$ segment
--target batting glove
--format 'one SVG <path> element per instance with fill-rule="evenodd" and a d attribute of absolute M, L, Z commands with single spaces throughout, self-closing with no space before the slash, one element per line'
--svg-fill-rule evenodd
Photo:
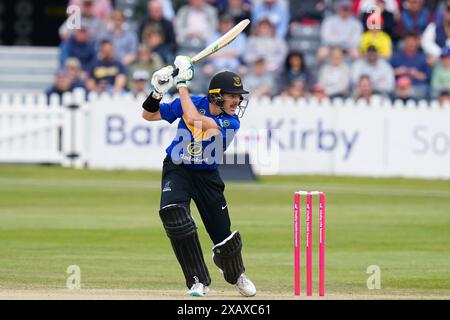
<path fill-rule="evenodd" d="M 190 58 L 186 56 L 177 56 L 174 62 L 175 67 L 179 70 L 178 74 L 175 78 L 174 80 L 177 88 L 183 87 L 187 87 L 187 81 L 191 81 L 193 79 L 194 73 L 194 67 L 192 62 Z"/>
<path fill-rule="evenodd" d="M 151 83 L 154 89 L 154 91 L 159 98 L 162 98 L 166 92 L 167 93 L 170 90 L 173 85 L 174 80 L 172 76 L 173 70 L 174 70 L 172 66 L 167 66 L 155 72 L 152 76 L 152 78 Z"/>

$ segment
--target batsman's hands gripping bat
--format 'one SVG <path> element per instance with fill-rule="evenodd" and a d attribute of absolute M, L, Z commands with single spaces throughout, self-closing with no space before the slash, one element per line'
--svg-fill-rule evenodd
<path fill-rule="evenodd" d="M 175 77 L 174 80 L 177 89 L 181 87 L 187 87 L 187 81 L 191 81 L 193 79 L 194 73 L 194 66 L 190 58 L 186 56 L 177 56 L 174 62 L 174 65 L 178 73 Z"/>
<path fill-rule="evenodd" d="M 174 80 L 172 76 L 174 69 L 172 66 L 167 66 L 153 73 L 151 81 L 151 83 L 158 98 L 161 99 L 164 95 L 166 93 L 170 90 L 173 85 Z"/>
<path fill-rule="evenodd" d="M 205 58 L 221 49 L 226 46 L 236 38 L 250 23 L 250 19 L 245 19 L 240 22 L 230 30 L 218 39 L 204 49 L 193 57 L 191 59 L 192 65 L 199 61 Z M 177 77 L 179 70 L 175 68 L 172 74 L 173 77 Z"/>

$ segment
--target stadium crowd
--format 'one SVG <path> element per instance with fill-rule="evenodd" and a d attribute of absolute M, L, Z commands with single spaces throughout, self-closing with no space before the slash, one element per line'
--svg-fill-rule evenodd
<path fill-rule="evenodd" d="M 251 19 L 251 26 L 232 43 L 196 66 L 196 74 L 190 87 L 193 93 L 205 93 L 210 77 L 219 70 L 226 69 L 240 73 L 246 86 L 252 95 L 265 96 L 283 95 L 296 98 L 314 96 L 318 98 L 350 97 L 368 99 L 375 95 L 403 100 L 436 99 L 450 102 L 450 1 L 398 0 L 206 0 L 140 0 L 133 16 L 138 16 L 139 8 L 146 8 L 146 13 L 138 20 L 126 16 L 125 12 L 113 6 L 110 0 L 70 0 L 68 5 L 78 5 L 81 10 L 81 25 L 73 29 L 69 17 L 59 29 L 61 41 L 60 61 L 61 67 L 56 74 L 54 85 L 46 92 L 60 94 L 78 87 L 97 92 L 119 92 L 147 93 L 151 90 L 150 79 L 153 72 L 172 62 L 177 54 L 193 55 L 233 27 L 238 22 L 247 18 Z M 318 42 L 315 47 L 314 34 Z"/>

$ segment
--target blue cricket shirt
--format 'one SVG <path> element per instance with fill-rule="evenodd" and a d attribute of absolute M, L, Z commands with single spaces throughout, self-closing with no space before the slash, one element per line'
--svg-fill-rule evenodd
<path fill-rule="evenodd" d="M 230 144 L 234 137 L 240 127 L 240 123 L 239 118 L 235 115 L 230 115 L 223 113 L 217 116 L 210 113 L 208 98 L 204 96 L 191 96 L 191 100 L 199 112 L 205 116 L 211 118 L 216 122 L 222 132 L 215 136 L 207 138 L 204 131 L 187 124 L 184 117 L 180 99 L 178 98 L 170 103 L 160 103 L 160 110 L 161 118 L 172 124 L 176 119 L 180 119 L 178 126 L 176 135 L 172 142 L 166 150 L 167 155 L 169 155 L 174 163 L 179 164 L 183 163 L 186 167 L 196 170 L 216 170 L 222 161 L 224 152 Z"/>

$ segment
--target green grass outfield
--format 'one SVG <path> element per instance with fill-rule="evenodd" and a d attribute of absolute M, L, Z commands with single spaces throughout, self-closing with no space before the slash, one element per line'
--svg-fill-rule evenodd
<path fill-rule="evenodd" d="M 241 232 L 244 242 L 243 255 L 248 275 L 257 285 L 259 299 L 293 298 L 293 226 L 292 192 L 297 189 L 320 189 L 327 193 L 326 263 L 326 289 L 328 298 L 437 298 L 450 299 L 450 181 L 440 181 L 309 176 L 276 177 L 263 177 L 256 183 L 227 183 L 226 193 L 233 227 Z M 66 270 L 69 265 L 78 265 L 81 269 L 81 289 L 76 294 L 88 293 L 92 299 L 104 295 L 114 298 L 183 298 L 185 293 L 184 280 L 158 216 L 160 172 L 139 171 L 98 171 L 66 169 L 58 167 L 1 165 L 0 170 L 0 298 L 18 298 L 38 293 L 36 297 L 71 297 L 66 288 Z M 211 298 L 238 298 L 233 288 L 225 283 L 211 259 L 211 244 L 195 208 L 192 213 L 197 222 L 204 253 L 212 277 Z M 366 283 L 369 276 L 366 271 L 371 264 L 381 268 L 381 290 L 369 290 Z M 317 245 L 317 206 L 314 208 L 314 241 Z M 315 267 L 317 264 L 317 246 L 314 250 Z M 304 267 L 305 256 L 303 249 L 302 262 Z M 317 279 L 317 267 L 313 273 Z"/>

